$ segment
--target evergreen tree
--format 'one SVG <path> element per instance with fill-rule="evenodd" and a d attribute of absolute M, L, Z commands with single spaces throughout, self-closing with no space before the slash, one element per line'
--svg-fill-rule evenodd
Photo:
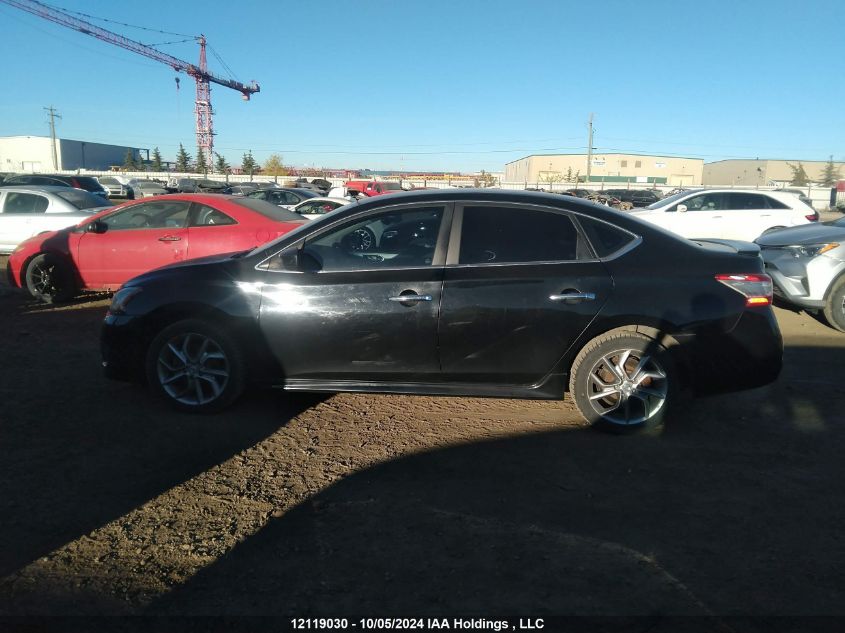
<path fill-rule="evenodd" d="M 832 187 L 837 183 L 835 182 L 842 178 L 838 168 L 833 161 L 833 157 L 832 154 L 822 171 L 820 181 L 821 184 L 828 187 Z"/>
<path fill-rule="evenodd" d="M 256 162 L 253 157 L 250 150 L 249 152 L 243 155 L 242 162 L 242 171 L 249 174 L 251 178 L 254 174 L 256 167 Z"/>
<path fill-rule="evenodd" d="M 809 184 L 809 178 L 804 168 L 803 164 L 799 161 L 797 166 L 787 163 L 792 172 L 793 177 L 790 185 L 803 186 Z"/>
<path fill-rule="evenodd" d="M 198 148 L 197 158 L 196 165 L 196 171 L 199 173 L 207 174 L 209 168 L 206 159 L 204 151 L 200 148 Z"/>
<path fill-rule="evenodd" d="M 215 168 L 218 173 L 225 174 L 229 172 L 230 167 L 224 157 L 218 153 L 215 152 L 216 159 L 215 164 Z"/>
<path fill-rule="evenodd" d="M 124 160 L 123 168 L 128 171 L 134 171 L 137 169 L 137 165 L 135 161 L 133 149 L 127 149 Z"/>
<path fill-rule="evenodd" d="M 158 147 L 155 147 L 153 151 L 152 157 L 152 161 L 151 165 L 152 171 L 159 172 L 163 171 L 162 158 Z"/>
<path fill-rule="evenodd" d="M 176 163 L 175 167 L 177 172 L 189 172 L 189 164 L 191 161 L 191 156 L 186 151 L 180 142 L 176 158 Z"/>

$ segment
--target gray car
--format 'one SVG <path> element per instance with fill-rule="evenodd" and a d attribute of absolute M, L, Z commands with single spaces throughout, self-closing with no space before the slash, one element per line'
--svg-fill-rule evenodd
<path fill-rule="evenodd" d="M 845 217 L 833 221 L 810 224 L 776 231 L 760 237 L 755 241 L 761 248 L 767 271 L 773 279 L 775 295 L 787 302 L 806 309 L 822 311 L 825 318 L 832 327 L 845 332 Z"/>

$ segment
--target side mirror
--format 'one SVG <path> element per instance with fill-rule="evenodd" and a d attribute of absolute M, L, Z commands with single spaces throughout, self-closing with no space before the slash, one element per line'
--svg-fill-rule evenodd
<path fill-rule="evenodd" d="M 679 204 L 678 206 L 677 204 L 677 211 L 683 213 L 683 212 L 687 212 L 688 208 L 687 206 L 683 204 Z"/>
<path fill-rule="evenodd" d="M 86 232 L 101 234 L 105 233 L 108 229 L 108 225 L 104 222 L 100 220 L 97 220 L 90 223 L 87 227 Z"/>
<path fill-rule="evenodd" d="M 281 265 L 282 269 L 293 272 L 318 272 L 322 267 L 320 262 L 312 255 L 299 248 L 293 248 L 280 253 Z"/>

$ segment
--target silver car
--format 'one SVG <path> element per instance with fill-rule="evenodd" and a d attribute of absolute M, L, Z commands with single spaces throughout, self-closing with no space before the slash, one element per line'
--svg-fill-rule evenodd
<path fill-rule="evenodd" d="M 111 202 L 101 196 L 77 188 L 58 186 L 12 186 L 0 188 L 0 253 L 11 253 L 19 243 L 31 237 L 47 231 L 57 230 L 77 223 L 99 210 L 112 206 Z"/>
<path fill-rule="evenodd" d="M 822 311 L 826 320 L 833 327 L 845 333 L 845 217 L 832 221 L 812 224 L 776 231 L 760 237 L 755 241 L 760 247 L 767 271 L 774 281 L 774 292 L 776 296 L 787 302 L 806 309 Z"/>

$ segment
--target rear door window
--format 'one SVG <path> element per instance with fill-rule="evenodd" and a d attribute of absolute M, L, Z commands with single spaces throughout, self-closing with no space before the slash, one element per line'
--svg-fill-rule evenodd
<path fill-rule="evenodd" d="M 7 192 L 5 198 L 3 209 L 3 214 L 33 214 L 44 213 L 47 209 L 49 205 L 49 200 L 44 196 L 35 194 L 14 192 Z"/>
<path fill-rule="evenodd" d="M 731 210 L 758 210 L 768 208 L 764 196 L 755 193 L 737 192 L 722 194 L 727 198 L 727 202 L 725 208 Z"/>
<path fill-rule="evenodd" d="M 495 206 L 468 206 L 463 209 L 463 218 L 460 245 L 459 264 L 493 264 L 567 261 L 590 258 L 590 254 L 571 218 L 565 213 L 522 208 Z"/>

